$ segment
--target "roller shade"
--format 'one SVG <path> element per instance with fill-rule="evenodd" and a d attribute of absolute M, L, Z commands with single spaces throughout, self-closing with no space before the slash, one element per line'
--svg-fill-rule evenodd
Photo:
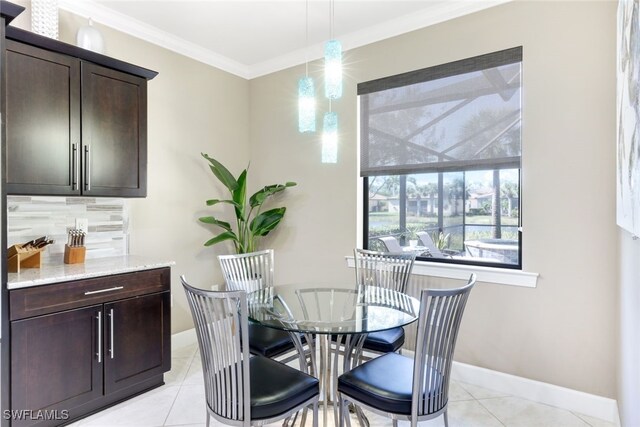
<path fill-rule="evenodd" d="M 358 85 L 360 108 L 361 144 L 361 176 L 387 175 L 487 169 L 520 168 L 521 144 L 521 101 L 522 47 L 510 49 L 364 83 Z"/>

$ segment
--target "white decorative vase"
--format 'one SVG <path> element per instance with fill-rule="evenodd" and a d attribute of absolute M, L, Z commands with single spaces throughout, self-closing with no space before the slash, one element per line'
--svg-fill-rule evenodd
<path fill-rule="evenodd" d="M 77 33 L 76 42 L 77 46 L 98 53 L 104 53 L 104 40 L 100 31 L 93 26 L 93 22 L 90 17 L 88 24 L 80 27 Z"/>
<path fill-rule="evenodd" d="M 31 28 L 34 33 L 58 40 L 58 0 L 31 0 Z"/>

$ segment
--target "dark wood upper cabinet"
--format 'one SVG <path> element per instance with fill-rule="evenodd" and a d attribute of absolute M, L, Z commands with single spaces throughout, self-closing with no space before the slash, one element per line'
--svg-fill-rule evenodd
<path fill-rule="evenodd" d="M 77 195 L 119 197 L 145 197 L 147 182 L 147 78 L 95 64 L 71 55 L 57 52 L 14 40 L 6 40 L 6 128 L 7 194 L 44 195 Z M 30 43 L 39 43 L 65 51 L 78 52 L 78 48 L 68 50 L 69 45 L 55 41 L 42 41 L 37 37 L 17 32 L 18 36 L 24 37 Z M 100 54 L 98 60 L 108 63 Z"/>
<path fill-rule="evenodd" d="M 146 79 L 111 70 L 107 68 L 88 63 L 82 63 L 82 136 L 83 194 L 88 195 L 131 197 L 146 197 L 146 109 Z"/>
<path fill-rule="evenodd" d="M 80 146 L 80 63 L 77 59 L 7 40 L 6 53 L 6 123 L 7 193 L 12 194 L 32 194 L 65 195 L 80 194 L 80 188 L 76 180 L 79 172 L 78 153 Z"/>

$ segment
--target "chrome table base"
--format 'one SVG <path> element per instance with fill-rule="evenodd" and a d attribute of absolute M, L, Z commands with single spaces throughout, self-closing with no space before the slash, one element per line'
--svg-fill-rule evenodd
<path fill-rule="evenodd" d="M 358 334 L 335 334 L 337 340 L 332 344 L 332 334 L 317 334 L 307 333 L 303 334 L 309 350 L 305 352 L 300 334 L 292 332 L 290 335 L 299 355 L 299 361 L 301 370 L 319 379 L 320 385 L 320 403 L 323 413 L 323 427 L 327 427 L 329 416 L 329 407 L 332 407 L 334 416 L 335 426 L 339 426 L 338 390 L 338 376 L 340 372 L 346 372 L 357 366 L 361 358 L 363 345 L 367 335 L 366 333 Z M 368 427 L 369 423 L 359 407 L 355 409 L 361 426 Z M 297 415 L 284 421 L 283 427 L 292 427 L 296 420 Z M 307 411 L 303 411 L 300 425 L 305 426 Z M 343 355 L 341 371 L 339 355 Z"/>

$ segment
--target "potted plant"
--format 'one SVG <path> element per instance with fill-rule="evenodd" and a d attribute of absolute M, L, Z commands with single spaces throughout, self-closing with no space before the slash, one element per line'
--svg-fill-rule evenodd
<path fill-rule="evenodd" d="M 286 211 L 286 207 L 273 208 L 262 212 L 263 204 L 272 196 L 281 192 L 287 188 L 298 185 L 294 182 L 289 182 L 265 186 L 247 199 L 246 190 L 248 168 L 243 170 L 236 179 L 225 166 L 205 153 L 200 153 L 209 163 L 209 167 L 214 175 L 229 191 L 230 199 L 211 199 L 206 201 L 207 206 L 212 206 L 222 203 L 229 204 L 234 207 L 236 219 L 235 230 L 229 222 L 223 221 L 211 216 L 198 218 L 201 222 L 214 225 L 222 229 L 221 233 L 206 241 L 203 245 L 210 246 L 222 242 L 232 240 L 236 253 L 240 254 L 253 252 L 258 249 L 258 243 L 261 238 L 267 235 L 277 227 L 282 220 Z"/>

